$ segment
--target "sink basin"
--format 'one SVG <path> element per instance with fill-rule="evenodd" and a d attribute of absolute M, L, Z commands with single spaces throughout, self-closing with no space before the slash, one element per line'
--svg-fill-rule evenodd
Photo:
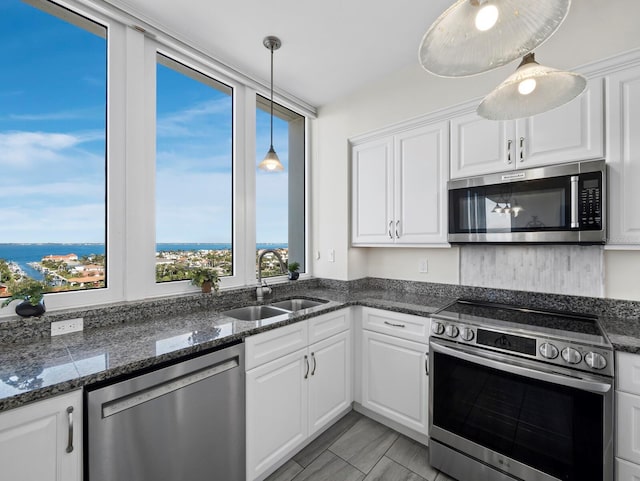
<path fill-rule="evenodd" d="M 247 306 L 222 312 L 223 315 L 245 321 L 256 321 L 290 313 L 288 311 L 277 307 L 260 305 L 261 306 Z"/>
<path fill-rule="evenodd" d="M 313 307 L 326 303 L 328 301 L 320 301 L 305 299 L 290 299 L 271 304 L 272 306 L 290 311 L 296 311 Z"/>

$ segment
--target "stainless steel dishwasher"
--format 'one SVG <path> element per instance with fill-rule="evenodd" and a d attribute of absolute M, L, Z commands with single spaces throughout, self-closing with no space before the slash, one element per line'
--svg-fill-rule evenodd
<path fill-rule="evenodd" d="M 94 481 L 245 481 L 245 407 L 244 344 L 238 344 L 233 346 L 184 361 L 135 377 L 87 391 L 85 398 L 87 452 L 85 458 L 85 480 Z"/>

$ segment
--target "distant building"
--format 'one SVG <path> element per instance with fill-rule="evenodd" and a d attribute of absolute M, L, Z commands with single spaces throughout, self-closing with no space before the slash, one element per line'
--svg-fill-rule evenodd
<path fill-rule="evenodd" d="M 63 262 L 67 263 L 70 262 L 74 262 L 78 261 L 78 256 L 74 254 L 69 254 L 65 255 L 49 255 L 42 258 L 42 261 L 46 261 Z"/>

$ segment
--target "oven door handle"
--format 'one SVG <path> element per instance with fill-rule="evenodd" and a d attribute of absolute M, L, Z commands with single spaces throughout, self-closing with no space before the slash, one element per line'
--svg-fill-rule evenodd
<path fill-rule="evenodd" d="M 510 361 L 497 360 L 484 356 L 477 355 L 458 348 L 453 348 L 443 345 L 432 339 L 431 342 L 431 350 L 463 360 L 471 362 L 502 371 L 542 381 L 566 386 L 594 393 L 601 394 L 607 393 L 612 389 L 612 385 L 608 383 L 565 375 L 560 373 L 548 370 L 543 367 L 529 367 Z"/>

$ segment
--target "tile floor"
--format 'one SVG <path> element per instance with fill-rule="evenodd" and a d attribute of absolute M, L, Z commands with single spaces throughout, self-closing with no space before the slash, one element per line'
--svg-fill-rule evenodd
<path fill-rule="evenodd" d="M 268 481 L 455 481 L 431 467 L 428 462 L 428 448 L 352 410 L 265 480 Z"/>

